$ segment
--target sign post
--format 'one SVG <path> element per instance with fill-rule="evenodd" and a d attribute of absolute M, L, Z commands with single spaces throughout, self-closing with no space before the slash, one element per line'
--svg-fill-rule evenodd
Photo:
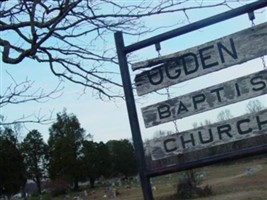
<path fill-rule="evenodd" d="M 253 12 L 253 11 L 267 6 L 267 0 L 260 0 L 212 17 L 187 25 L 128 46 L 124 45 L 122 32 L 116 32 L 114 36 L 116 45 L 121 74 L 128 114 L 139 171 L 143 194 L 145 200 L 153 200 L 153 195 L 150 182 L 151 177 L 207 165 L 231 158 L 241 157 L 258 153 L 262 153 L 267 151 L 267 143 L 263 145 L 226 153 L 184 163 L 157 169 L 148 169 L 145 158 L 143 143 L 136 108 L 127 60 L 127 54 L 132 52 L 199 29 L 240 15 Z M 243 42 L 238 42 L 237 38 L 233 36 L 210 43 L 206 46 L 202 46 L 197 49 L 193 49 L 183 52 L 182 56 L 175 56 L 161 60 L 156 59 L 144 63 L 140 63 L 133 68 L 134 71 L 139 68 L 152 66 L 161 62 L 162 66 L 151 71 L 136 76 L 137 89 L 137 93 L 141 95 L 199 76 L 244 62 L 262 55 L 266 54 L 266 45 L 267 41 L 266 32 L 266 24 L 255 27 L 257 33 L 264 34 L 256 40 L 252 40 L 259 46 L 264 46 L 260 51 L 252 54 L 247 60 L 246 55 L 241 54 L 242 51 L 237 46 Z M 207 133 L 192 132 L 174 136 L 152 143 L 154 159 L 160 159 L 168 156 L 168 154 L 179 154 L 179 152 L 193 151 L 194 148 L 199 149 L 209 146 L 214 142 L 218 144 L 224 144 L 224 137 L 233 138 L 233 141 L 239 140 L 244 135 L 253 136 L 260 133 L 266 133 L 266 110 L 253 117 L 243 116 L 223 125 L 216 124 L 208 129 Z M 208 96 L 207 93 L 211 93 L 217 97 L 216 107 L 226 105 L 219 98 L 229 98 L 229 93 L 222 89 L 223 85 L 218 85 L 214 88 L 207 88 L 205 93 L 195 92 L 195 98 L 192 99 L 194 108 L 191 112 L 187 106 L 178 103 L 178 111 L 183 111 L 193 114 L 198 106 L 203 103 L 204 107 L 203 112 L 214 107 L 204 103 L 214 97 Z M 242 86 L 235 82 L 229 82 L 225 85 L 234 85 L 236 95 L 238 100 L 245 99 L 245 95 L 241 98 L 241 93 L 251 96 L 256 96 L 260 93 L 266 93 L 266 80 L 262 79 L 255 75 L 255 77 L 245 77 L 244 83 L 250 82 L 256 91 L 246 92 L 247 86 Z M 148 119 L 157 112 L 151 110 L 156 105 L 153 105 L 142 110 L 146 117 L 145 122 L 147 127 L 159 124 L 168 121 L 160 120 Z M 157 108 L 160 118 L 168 118 L 170 114 L 168 111 L 175 105 L 170 105 L 163 110 Z M 183 75 L 181 70 L 177 69 L 177 62 L 179 66 L 182 61 Z M 242 32 L 243 36 L 249 34 L 250 30 Z M 257 132 L 253 131 L 255 127 L 263 128 Z M 246 51 L 253 49 L 250 44 Z M 175 102 L 183 102 L 179 99 L 174 99 Z M 178 119 L 181 113 L 178 116 L 170 116 Z M 249 123 L 252 127 L 246 127 Z M 181 79 L 182 75 L 187 78 Z M 249 39 L 243 43 L 250 42 Z M 158 148 L 161 152 L 157 153 Z M 220 94 L 224 91 L 224 95 Z M 189 98 L 185 96 L 183 98 Z"/>
<path fill-rule="evenodd" d="M 120 67 L 124 91 L 128 113 L 129 120 L 132 133 L 133 141 L 135 149 L 136 156 L 138 164 L 138 169 L 141 183 L 143 192 L 144 200 L 152 200 L 153 196 L 150 181 L 146 173 L 147 170 L 146 165 L 143 146 L 140 128 L 134 98 L 132 85 L 131 83 L 128 65 L 125 52 L 123 51 L 124 49 L 124 45 L 123 36 L 121 32 L 117 32 L 116 34 L 115 32 L 115 39 L 117 51 Z"/>

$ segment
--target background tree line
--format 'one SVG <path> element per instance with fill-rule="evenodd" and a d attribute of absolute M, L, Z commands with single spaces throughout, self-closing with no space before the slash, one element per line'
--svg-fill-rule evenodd
<path fill-rule="evenodd" d="M 49 179 L 52 181 L 60 181 L 66 183 L 69 189 L 79 189 L 79 182 L 90 180 L 90 186 L 94 187 L 95 180 L 101 177 L 107 178 L 118 177 L 125 177 L 132 176 L 137 174 L 137 167 L 134 153 L 134 149 L 130 141 L 126 139 L 117 141 L 115 140 L 108 141 L 107 143 L 99 142 L 94 142 L 91 135 L 86 133 L 81 126 L 77 117 L 73 114 L 68 114 L 65 110 L 57 115 L 57 119 L 51 126 L 49 130 L 49 137 L 48 142 L 45 142 L 41 133 L 37 130 L 31 130 L 21 142 L 12 128 L 5 127 L 0 130 L 0 196 L 2 195 L 10 197 L 14 194 L 18 193 L 25 184 L 28 178 L 36 183 L 39 195 L 42 191 L 42 181 Z"/>

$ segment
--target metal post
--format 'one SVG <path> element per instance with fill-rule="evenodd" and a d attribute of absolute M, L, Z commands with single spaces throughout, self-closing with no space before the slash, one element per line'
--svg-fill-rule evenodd
<path fill-rule="evenodd" d="M 262 8 L 267 6 L 267 0 L 258 0 L 258 1 L 224 13 L 219 14 L 179 28 L 173 30 L 147 39 L 125 47 L 122 32 L 116 32 L 114 36 L 116 44 L 117 51 L 120 69 L 128 113 L 133 140 L 136 155 L 138 164 L 138 168 L 143 192 L 144 200 L 153 200 L 153 195 L 150 182 L 150 177 L 152 177 L 192 168 L 193 167 L 197 167 L 204 166 L 224 160 L 242 157 L 243 153 L 247 155 L 253 155 L 257 153 L 262 153 L 267 151 L 267 145 L 260 146 L 239 151 L 216 156 L 211 158 L 208 158 L 179 165 L 167 167 L 163 169 L 152 170 L 148 170 L 146 164 L 143 145 L 136 108 L 132 85 L 126 55 L 131 52 L 141 49 L 148 46 L 156 44 L 174 37 L 179 36 L 228 19 L 247 13 L 252 12 L 257 9 Z"/>
<path fill-rule="evenodd" d="M 116 45 L 119 63 L 123 86 L 126 102 L 128 112 L 128 116 L 130 124 L 135 150 L 136 155 L 138 164 L 138 168 L 141 182 L 143 194 L 145 200 L 152 200 L 153 198 L 150 181 L 148 176 L 147 175 L 146 162 L 145 160 L 143 144 L 141 134 L 138 118 L 136 108 L 131 81 L 129 71 L 126 55 L 124 51 L 124 44 L 122 32 L 116 32 L 114 36 Z"/>

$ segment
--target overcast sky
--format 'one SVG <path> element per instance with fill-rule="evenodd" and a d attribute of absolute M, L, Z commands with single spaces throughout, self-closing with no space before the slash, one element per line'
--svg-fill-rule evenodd
<path fill-rule="evenodd" d="M 121 99 L 117 99 L 112 101 L 102 101 L 92 97 L 92 92 L 90 91 L 82 95 L 83 88 L 68 82 L 63 82 L 64 92 L 59 98 L 53 99 L 43 103 L 38 103 L 34 102 L 16 105 L 9 105 L 1 109 L 0 114 L 7 116 L 8 120 L 14 120 L 22 116 L 40 112 L 40 113 L 48 115 L 52 110 L 55 118 L 56 113 L 61 112 L 65 107 L 68 113 L 72 113 L 76 115 L 86 132 L 92 134 L 95 141 L 107 141 L 113 139 L 118 139 L 131 138 L 131 134 L 125 102 Z M 227 35 L 250 27 L 251 23 L 248 19 L 247 14 L 239 17 L 208 27 L 168 41 L 161 44 L 161 55 L 165 55 L 189 48 Z M 54 88 L 58 83 L 58 79 L 54 76 L 46 65 L 37 63 L 30 60 L 26 60 L 17 65 L 8 65 L 1 62 L 1 94 L 8 87 L 12 80 L 8 75 L 9 72 L 17 82 L 24 81 L 26 76 L 27 78 L 35 81 L 34 87 L 38 88 L 41 87 L 48 91 Z M 198 78 L 170 87 L 171 98 L 184 94 L 213 85 L 251 73 L 262 70 L 263 66 L 260 57 L 249 62 Z M 154 93 L 140 97 L 136 97 L 137 106 L 139 117 L 139 121 L 143 138 L 151 138 L 157 130 L 165 130 L 176 131 L 172 122 L 161 125 L 151 128 L 144 128 L 143 119 L 140 112 L 141 107 L 163 100 L 167 99 L 166 95 L 158 95 Z M 248 101 L 229 106 L 209 112 L 186 118 L 177 121 L 179 131 L 191 129 L 194 122 L 203 122 L 206 118 L 216 123 L 216 117 L 220 110 L 227 108 L 230 109 L 233 115 L 237 116 L 245 112 L 245 106 Z M 211 10 L 196 10 L 188 13 L 191 22 L 204 18 L 223 11 L 223 10 L 210 9 Z M 139 61 L 158 56 L 158 54 L 153 46 L 134 53 L 134 59 Z M 26 124 L 27 129 L 22 130 L 25 135 L 29 130 L 38 129 L 43 135 L 46 140 L 48 137 L 48 129 L 51 125 Z M 167 21 L 172 21 L 174 16 L 170 15 L 165 17 L 158 17 L 152 21 L 147 22 L 151 26 L 158 26 L 165 25 Z M 266 21 L 267 17 L 267 11 L 262 8 L 261 12 L 256 12 L 256 17 L 255 24 L 259 24 Z M 127 45 L 137 41 L 127 35 L 125 42 Z M 259 98 L 262 103 L 267 107 L 267 95 Z M 111 40 L 108 45 L 115 48 L 113 35 L 110 35 Z M 144 39 L 156 35 L 154 33 L 139 39 Z M 188 22 L 184 22 L 178 26 L 183 26 Z M 114 70 L 118 70 L 118 66 L 114 66 Z M 133 79 L 135 74 L 131 72 Z"/>

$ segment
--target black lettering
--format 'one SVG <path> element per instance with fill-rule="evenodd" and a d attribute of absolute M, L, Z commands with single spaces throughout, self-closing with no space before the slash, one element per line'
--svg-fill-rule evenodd
<path fill-rule="evenodd" d="M 235 87 L 237 94 L 237 96 L 241 96 L 240 89 L 238 83 L 235 83 Z"/>
<path fill-rule="evenodd" d="M 195 54 L 191 53 L 188 53 L 183 55 L 179 58 L 182 60 L 184 69 L 185 75 L 188 75 L 193 73 L 197 71 L 199 66 L 198 59 L 197 61 L 197 56 Z M 187 64 L 189 63 L 193 63 L 190 65 L 193 65 L 194 63 L 195 67 L 195 68 L 189 70 Z"/>
<path fill-rule="evenodd" d="M 179 69 L 179 65 L 180 67 L 179 63 L 176 63 L 176 61 L 170 61 L 166 63 L 165 68 L 166 74 L 169 79 L 177 79 L 181 74 L 181 69 Z M 170 69 L 172 68 L 176 68 L 176 69 L 172 71 L 175 73 L 170 73 Z"/>
<path fill-rule="evenodd" d="M 194 134 L 188 134 L 190 135 L 190 139 L 186 140 L 185 141 L 183 136 L 179 137 L 181 138 L 181 142 L 184 149 L 186 148 L 185 144 L 187 143 L 191 143 L 192 146 L 195 146 L 195 141 L 193 135 Z"/>
<path fill-rule="evenodd" d="M 239 134 L 244 135 L 242 134 L 247 134 L 251 132 L 252 132 L 252 128 L 248 128 L 244 129 L 241 128 L 242 124 L 246 123 L 250 123 L 250 119 L 244 119 L 237 122 L 237 129 Z M 246 124 L 245 127 L 247 127 Z"/>
<path fill-rule="evenodd" d="M 202 135 L 202 132 L 200 131 L 198 132 L 200 141 L 203 145 L 204 144 L 209 143 L 213 141 L 213 136 L 212 131 L 213 130 L 209 129 L 209 138 L 205 140 L 204 139 Z"/>
<path fill-rule="evenodd" d="M 157 107 L 158 113 L 160 119 L 166 118 L 171 116 L 170 107 L 169 105 L 161 105 Z"/>
<path fill-rule="evenodd" d="M 205 53 L 205 51 L 209 50 L 214 48 L 214 45 L 210 45 L 210 46 L 205 47 L 199 50 L 200 58 L 202 65 L 203 69 L 210 68 L 215 66 L 219 64 L 218 62 L 208 63 L 206 61 L 211 59 L 213 57 L 209 56 L 212 54 L 208 53 Z"/>
<path fill-rule="evenodd" d="M 195 110 L 196 109 L 198 109 L 197 106 L 198 103 L 200 103 L 204 102 L 206 98 L 204 94 L 200 94 L 196 95 L 192 97 Z"/>
<path fill-rule="evenodd" d="M 215 92 L 218 100 L 220 102 L 222 102 L 221 95 L 220 96 L 220 91 L 224 90 L 224 87 L 221 87 L 210 91 L 211 93 Z"/>
<path fill-rule="evenodd" d="M 262 90 L 266 88 L 266 84 L 263 79 L 262 77 L 258 76 L 259 77 L 255 77 L 250 80 L 252 81 L 250 81 L 253 86 L 259 86 L 257 87 L 253 87 L 252 89 L 253 91 L 257 91 Z"/>
<path fill-rule="evenodd" d="M 260 121 L 260 117 L 258 116 L 256 116 L 256 120 L 258 125 L 259 130 L 262 130 L 264 128 L 262 127 L 264 124 L 267 125 L 267 120 L 263 121 Z M 266 126 L 266 128 L 267 128 L 267 127 Z"/>
<path fill-rule="evenodd" d="M 224 134 L 228 135 L 231 139 L 232 135 L 230 134 L 231 128 L 232 127 L 228 124 L 224 125 L 222 125 L 217 127 L 218 135 L 219 135 L 219 139 L 222 140 L 223 139 L 222 134 Z"/>
<path fill-rule="evenodd" d="M 187 107 L 182 103 L 184 102 L 180 102 L 177 114 L 180 114 L 182 112 L 188 112 L 188 111 Z"/>
<path fill-rule="evenodd" d="M 224 62 L 225 64 L 225 58 L 223 52 L 223 50 L 228 53 L 228 56 L 229 54 L 232 58 L 237 59 L 238 59 L 238 57 L 234 42 L 232 38 L 230 38 L 230 41 L 231 51 L 224 46 L 221 42 L 218 42 L 217 45 L 219 52 L 220 58 L 223 64 Z"/>
<path fill-rule="evenodd" d="M 157 85 L 162 83 L 163 79 L 163 73 L 161 68 L 159 67 L 157 68 L 156 68 L 152 70 L 146 72 L 148 78 L 150 83 L 153 85 Z M 158 79 L 154 80 L 156 76 L 156 78 Z"/>
<path fill-rule="evenodd" d="M 167 153 L 172 152 L 178 149 L 175 145 L 175 141 L 177 141 L 173 138 L 169 138 L 171 139 L 168 139 L 163 142 L 164 144 L 164 149 Z M 168 143 L 174 143 L 172 144 L 173 148 L 169 148 L 170 144 L 169 146 Z"/>

